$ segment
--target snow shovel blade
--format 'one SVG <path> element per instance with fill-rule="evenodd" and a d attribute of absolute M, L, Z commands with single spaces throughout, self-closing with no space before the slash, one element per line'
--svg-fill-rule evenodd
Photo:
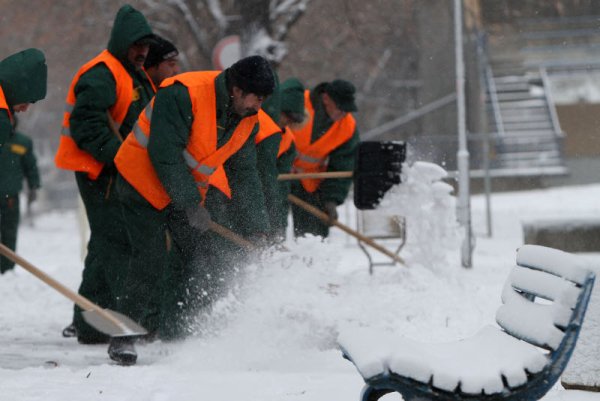
<path fill-rule="evenodd" d="M 387 191 L 393 186 L 401 182 L 401 176 L 402 164 L 405 160 L 406 156 L 406 146 L 405 142 L 397 141 L 386 141 L 382 142 L 374 141 L 365 141 L 360 143 L 358 148 L 353 178 L 354 186 L 354 204 L 360 210 L 371 209 L 375 209 Z"/>
<path fill-rule="evenodd" d="M 131 336 L 139 336 L 147 334 L 147 330 L 128 317 L 117 312 L 107 309 L 100 310 L 91 310 L 83 311 L 83 317 L 86 322 L 99 331 L 112 337 Z"/>

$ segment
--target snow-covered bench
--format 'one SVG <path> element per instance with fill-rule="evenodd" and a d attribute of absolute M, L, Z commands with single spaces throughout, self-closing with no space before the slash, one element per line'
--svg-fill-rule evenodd
<path fill-rule="evenodd" d="M 452 343 L 440 344 L 426 344 L 367 329 L 353 330 L 340 333 L 338 340 L 345 357 L 354 363 L 366 383 L 361 396 L 363 401 L 375 401 L 387 393 L 400 392 L 405 400 L 538 400 L 553 386 L 566 366 L 576 342 L 594 283 L 594 274 L 587 270 L 577 256 L 554 249 L 533 245 L 525 245 L 517 251 L 517 265 L 510 274 L 502 293 L 503 304 L 496 313 L 496 321 L 502 327 L 486 326 L 473 337 Z"/>

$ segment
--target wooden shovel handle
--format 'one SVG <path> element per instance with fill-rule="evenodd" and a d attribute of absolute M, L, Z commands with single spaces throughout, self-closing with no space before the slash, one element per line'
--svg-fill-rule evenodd
<path fill-rule="evenodd" d="M 243 248 L 248 250 L 252 250 L 256 249 L 255 244 L 247 240 L 234 232 L 219 224 L 211 221 L 209 225 L 210 230 L 235 243 Z"/>
<path fill-rule="evenodd" d="M 94 310 L 118 327 L 122 326 L 121 322 L 102 308 L 88 300 L 88 299 L 76 293 L 63 285 L 42 271 L 37 268 L 32 264 L 15 253 L 3 244 L 0 243 L 0 253 L 7 258 L 16 263 L 45 283 L 53 288 L 79 306 L 84 310 Z"/>
<path fill-rule="evenodd" d="M 316 179 L 339 178 L 350 178 L 354 175 L 352 171 L 341 171 L 337 172 L 329 172 L 307 173 L 298 173 L 280 174 L 277 179 L 280 181 L 286 180 L 309 179 Z"/>
<path fill-rule="evenodd" d="M 292 203 L 319 218 L 326 223 L 330 223 L 341 229 L 347 233 L 391 258 L 402 265 L 406 265 L 404 260 L 399 256 L 378 244 L 376 242 L 360 233 L 345 225 L 336 220 L 331 220 L 327 214 L 316 207 L 291 194 L 288 195 L 288 200 Z"/>

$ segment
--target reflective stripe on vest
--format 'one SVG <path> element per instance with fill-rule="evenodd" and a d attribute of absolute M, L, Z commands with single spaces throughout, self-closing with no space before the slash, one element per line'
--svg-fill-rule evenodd
<path fill-rule="evenodd" d="M 310 100 L 310 93 L 307 89 L 305 92 L 305 104 L 308 114 L 308 119 L 307 123 L 297 130 L 293 130 L 296 147 L 298 152 L 293 164 L 293 171 L 297 172 L 308 173 L 322 172 L 327 171 L 329 154 L 350 140 L 355 132 L 356 123 L 352 115 L 348 113 L 340 120 L 333 123 L 323 136 L 311 143 L 315 112 L 312 104 Z M 302 179 L 301 183 L 305 190 L 311 193 L 316 191 L 323 179 Z"/>
<path fill-rule="evenodd" d="M 67 95 L 59 147 L 55 159 L 56 167 L 74 171 L 86 172 L 91 180 L 96 180 L 105 163 L 98 162 L 91 154 L 80 149 L 72 138 L 70 128 L 70 117 L 76 101 L 74 89 L 81 76 L 95 66 L 102 63 L 106 65 L 115 79 L 116 85 L 116 102 L 109 110 L 110 115 L 119 127 L 122 123 L 133 100 L 133 80 L 120 61 L 106 50 L 105 50 L 80 68 L 72 81 Z"/>
<path fill-rule="evenodd" d="M 193 72 L 181 74 L 163 81 L 160 87 L 169 86 L 176 82 L 183 84 L 188 90 L 192 106 L 193 120 L 187 147 L 183 152 L 183 158 L 193 177 L 204 202 L 207 192 L 211 186 L 219 189 L 231 199 L 231 191 L 223 165 L 229 157 L 238 151 L 248 139 L 258 120 L 256 116 L 246 117 L 241 120 L 228 142 L 217 149 L 216 93 L 214 83 L 219 71 L 208 71 L 206 72 Z M 115 157 L 115 163 L 122 176 L 147 200 L 157 209 L 162 210 L 169 204 L 171 200 L 159 179 L 151 162 L 146 148 L 150 132 L 150 119 L 154 101 L 140 114 L 137 125 L 139 132 L 134 129 L 133 135 L 128 136 Z"/>

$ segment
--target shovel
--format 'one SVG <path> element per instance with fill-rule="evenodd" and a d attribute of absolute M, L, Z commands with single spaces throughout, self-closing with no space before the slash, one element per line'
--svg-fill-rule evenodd
<path fill-rule="evenodd" d="M 332 220 L 327 214 L 316 207 L 289 193 L 288 197 L 288 201 L 321 219 L 324 223 L 333 225 L 341 229 L 348 234 L 356 238 L 360 241 L 368 245 L 389 257 L 393 260 L 401 264 L 406 265 L 404 260 L 399 256 L 380 245 L 368 237 L 343 224 L 336 220 Z"/>
<path fill-rule="evenodd" d="M 359 210 L 373 209 L 377 206 L 384 195 L 392 186 L 401 182 L 401 169 L 406 157 L 406 143 L 398 141 L 387 141 L 383 142 L 373 141 L 365 141 L 359 143 L 354 171 L 319 172 L 315 173 L 300 173 L 280 174 L 277 180 L 352 178 L 354 186 L 354 204 Z"/>
<path fill-rule="evenodd" d="M 105 309 L 93 303 L 86 298 L 74 292 L 63 285 L 46 274 L 2 244 L 0 244 L 0 254 L 19 265 L 75 303 L 83 309 L 83 317 L 86 322 L 99 331 L 112 337 L 129 336 L 139 336 L 147 334 L 147 330 L 142 327 L 126 316 L 111 310 Z"/>

